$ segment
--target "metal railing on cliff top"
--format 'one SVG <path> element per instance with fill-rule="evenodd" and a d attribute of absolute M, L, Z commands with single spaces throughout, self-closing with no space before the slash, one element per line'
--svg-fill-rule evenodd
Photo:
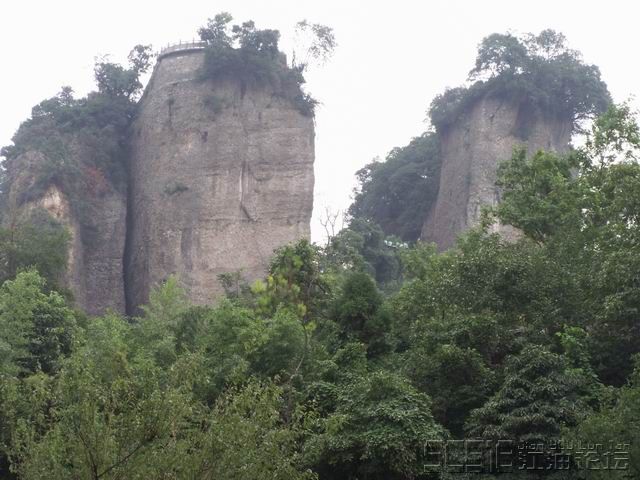
<path fill-rule="evenodd" d="M 181 51 L 202 50 L 207 47 L 207 43 L 203 41 L 196 41 L 194 40 L 190 42 L 185 42 L 181 41 L 177 43 L 169 44 L 165 47 L 161 49 L 158 55 L 158 59 L 162 58 L 162 57 L 172 53 Z"/>

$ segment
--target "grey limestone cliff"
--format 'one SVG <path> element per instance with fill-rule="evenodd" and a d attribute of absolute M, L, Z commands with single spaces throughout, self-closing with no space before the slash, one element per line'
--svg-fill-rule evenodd
<path fill-rule="evenodd" d="M 160 57 L 139 106 L 138 114 L 130 130 L 129 180 L 130 184 L 126 274 L 128 310 L 132 312 L 147 301 L 151 287 L 173 274 L 177 275 L 193 303 L 206 304 L 223 292 L 218 274 L 241 270 L 246 279 L 251 281 L 264 275 L 274 249 L 302 238 L 308 238 L 313 198 L 314 126 L 312 117 L 304 116 L 288 101 L 276 95 L 267 87 L 251 87 L 231 80 L 215 82 L 198 78 L 204 55 L 203 50 L 182 50 Z"/>
<path fill-rule="evenodd" d="M 442 163 L 438 196 L 433 208 L 428 214 L 422 232 L 422 240 L 436 243 L 440 250 L 453 246 L 459 234 L 479 223 L 482 205 L 493 205 L 499 201 L 500 191 L 495 185 L 498 165 L 511 156 L 515 146 L 522 145 L 531 155 L 540 149 L 563 152 L 568 149 L 572 131 L 572 121 L 546 117 L 509 100 L 488 96 L 478 101 L 451 126 L 441 133 Z M 509 237 L 515 234 L 511 227 L 496 224 L 493 228 Z"/>

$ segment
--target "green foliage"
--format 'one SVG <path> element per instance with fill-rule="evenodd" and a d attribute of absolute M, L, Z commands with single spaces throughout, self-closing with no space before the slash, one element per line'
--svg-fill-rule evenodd
<path fill-rule="evenodd" d="M 67 356 L 71 354 L 78 332 L 75 316 L 60 295 L 55 292 L 45 293 L 45 281 L 34 271 L 20 272 L 15 279 L 5 281 L 0 289 L 0 474 L 13 445 L 17 441 L 22 423 L 27 422 L 34 430 L 46 428 L 45 417 L 48 405 L 52 400 L 50 376 L 59 372 Z"/>
<path fill-rule="evenodd" d="M 201 80 L 223 81 L 228 80 L 240 82 L 243 92 L 248 88 L 269 87 L 275 95 L 290 101 L 304 116 L 313 116 L 317 101 L 301 89 L 305 81 L 303 74 L 306 64 L 293 64 L 290 68 L 286 63 L 286 57 L 280 52 L 278 44 L 280 37 L 279 31 L 267 29 L 261 30 L 256 28 L 253 20 L 229 27 L 232 17 L 227 13 L 222 13 L 209 20 L 206 26 L 199 29 L 200 38 L 208 44 L 205 54 L 205 60 L 201 73 Z M 336 46 L 329 28 L 311 29 L 319 40 L 311 54 L 326 55 Z"/>
<path fill-rule="evenodd" d="M 536 336 L 541 332 L 552 335 L 561 329 L 564 323 L 578 314 L 572 301 L 574 285 L 565 276 L 561 266 L 554 263 L 532 241 L 524 240 L 510 244 L 496 235 L 486 235 L 474 230 L 459 241 L 458 250 L 439 255 L 431 248 L 423 247 L 405 256 L 406 269 L 416 277 L 405 283 L 395 300 L 400 316 L 399 322 L 402 326 L 416 319 L 438 318 L 444 321 L 450 321 L 461 316 L 491 317 L 501 323 L 502 332 L 498 339 L 510 332 L 527 333 Z"/>
<path fill-rule="evenodd" d="M 407 242 L 416 242 L 420 237 L 426 213 L 433 207 L 439 188 L 441 159 L 440 148 L 440 135 L 462 115 L 467 112 L 480 100 L 487 97 L 496 97 L 517 105 L 521 114 L 513 133 L 526 139 L 528 122 L 537 117 L 558 119 L 573 123 L 576 128 L 585 120 L 603 112 L 612 101 L 597 67 L 584 64 L 579 53 L 568 48 L 564 36 L 551 30 L 546 30 L 537 35 L 520 36 L 494 34 L 486 38 L 479 47 L 475 68 L 470 73 L 470 80 L 475 81 L 468 86 L 450 89 L 433 100 L 429 113 L 432 125 L 436 127 L 436 132 L 427 132 L 411 141 L 407 146 L 392 150 L 384 162 L 372 162 L 357 172 L 359 185 L 355 192 L 354 201 L 349 209 L 350 217 L 358 219 L 366 219 L 378 224 L 387 235 L 395 235 Z M 539 162 L 549 161 L 542 153 Z M 568 174 L 563 169 L 556 174 Z"/>
<path fill-rule="evenodd" d="M 125 97 L 111 97 L 103 93 L 93 93 L 84 99 L 73 99 L 70 89 L 66 88 L 59 94 L 33 108 L 32 118 L 22 124 L 13 138 L 14 145 L 2 149 L 7 171 L 3 178 L 2 193 L 7 194 L 16 174 L 29 167 L 34 178 L 28 189 L 24 190 L 19 202 L 25 202 L 39 197 L 52 183 L 70 192 L 69 196 L 76 200 L 71 191 L 81 195 L 90 187 L 87 183 L 92 178 L 82 178 L 86 168 L 96 168 L 116 186 L 124 185 L 123 144 L 125 130 L 133 113 L 133 105 Z M 36 161 L 23 155 L 29 152 L 38 152 L 42 156 Z M 84 158 L 85 149 L 92 153 Z M 80 157 L 89 164 L 80 163 Z"/>
<path fill-rule="evenodd" d="M 34 271 L 26 271 L 18 274 L 15 279 L 5 281 L 0 289 L 0 376 L 24 374 L 28 372 L 34 373 L 40 371 L 50 374 L 58 370 L 60 358 L 70 352 L 75 330 L 75 319 L 71 310 L 66 307 L 64 299 L 56 292 L 44 293 L 45 280 Z"/>
<path fill-rule="evenodd" d="M 578 198 L 576 194 L 576 184 L 573 173 L 577 165 L 575 157 L 561 157 L 549 152 L 539 151 L 529 159 L 524 149 L 518 149 L 508 162 L 503 163 L 499 168 L 497 185 L 503 189 L 503 201 L 497 208 L 500 216 L 506 223 L 513 224 L 522 230 L 526 235 L 539 242 L 568 225 L 575 225 L 580 219 L 575 217 Z"/>
<path fill-rule="evenodd" d="M 219 278 L 229 297 L 212 306 L 191 306 L 176 276 L 154 289 L 139 318 L 122 318 L 113 314 L 87 320 L 70 310 L 53 283 L 66 264 L 66 233 L 49 218 L 29 220 L 27 229 L 17 220 L 0 233 L 3 284 L 0 288 L 0 470 L 0 476 L 20 479 L 217 478 L 367 479 L 450 478 L 444 473 L 423 469 L 426 440 L 470 437 L 537 441 L 630 442 L 638 437 L 639 369 L 632 361 L 640 351 L 637 314 L 640 310 L 638 285 L 640 196 L 639 129 L 628 107 L 622 104 L 596 121 L 584 146 L 563 156 L 541 152 L 528 159 L 520 150 L 499 170 L 504 202 L 488 213 L 484 224 L 463 236 L 453 250 L 439 254 L 433 245 L 408 245 L 388 235 L 374 222 L 387 218 L 385 226 L 409 240 L 418 233 L 418 220 L 390 222 L 392 215 L 410 217 L 411 202 L 418 202 L 422 174 L 438 163 L 436 134 L 427 134 L 389 156 L 388 166 L 371 167 L 363 177 L 363 191 L 349 227 L 333 237 L 324 249 L 303 241 L 278 249 L 265 279 L 248 288 L 238 271 Z M 69 181 L 58 172 L 87 167 L 69 160 L 71 126 L 86 113 L 99 133 L 125 118 L 105 106 L 131 105 L 123 69 L 102 70 L 112 77 L 92 99 L 74 100 L 69 89 L 37 109 L 22 142 L 8 153 L 17 162 L 19 146 L 31 142 L 44 157 L 58 159 L 51 182 Z M 497 36 L 483 44 L 474 76 L 525 76 L 533 52 L 553 64 L 562 54 L 562 38 L 545 31 L 529 43 Z M 213 18 L 203 36 L 212 47 L 250 52 L 258 58 L 278 61 L 277 32 L 256 30 L 250 21 L 229 30 L 229 15 Z M 487 229 L 496 218 L 523 231 L 519 241 L 507 242 Z M 142 72 L 148 60 L 144 48 L 132 55 L 132 68 Z M 374 216 L 376 195 L 390 199 L 382 216 Z M 629 476 L 638 475 L 637 448 L 633 445 Z M 59 135 L 46 137 L 45 125 L 57 125 Z M 575 478 L 604 478 L 596 472 L 579 472 Z M 49 284 L 33 270 L 21 271 L 29 265 L 39 269 Z"/>
<path fill-rule="evenodd" d="M 213 19 L 208 19 L 206 26 L 202 27 L 198 30 L 198 34 L 201 40 L 206 42 L 211 45 L 228 45 L 232 42 L 232 38 L 228 33 L 228 27 L 233 18 L 228 12 L 222 12 L 215 15 Z"/>
<path fill-rule="evenodd" d="M 448 90 L 434 99 L 429 112 L 432 124 L 440 131 L 446 129 L 479 100 L 486 97 L 497 97 L 512 102 L 533 113 L 537 112 L 548 117 L 565 119 L 577 127 L 582 120 L 593 117 L 605 111 L 611 101 L 606 85 L 601 79 L 599 68 L 584 63 L 579 52 L 568 48 L 565 36 L 552 30 L 544 30 L 538 36 L 530 34 L 520 37 L 509 34 L 493 34 L 485 38 L 479 46 L 475 67 L 470 72 L 469 79 L 474 82 L 468 87 L 461 87 Z"/>
<path fill-rule="evenodd" d="M 439 186 L 439 176 L 441 160 L 438 134 L 427 132 L 421 136 L 414 138 L 407 146 L 393 149 L 384 162 L 372 162 L 357 172 L 359 186 L 355 193 L 354 200 L 348 211 L 352 218 L 369 220 L 378 224 L 387 235 L 395 235 L 408 242 L 415 242 L 420 236 L 425 217 L 425 212 L 429 211 L 436 198 Z"/>
<path fill-rule="evenodd" d="M 342 230 L 333 237 L 329 239 L 329 243 L 324 251 L 323 266 L 324 270 L 339 273 L 351 270 L 362 271 L 374 277 L 380 286 L 386 289 L 393 289 L 400 277 L 400 264 L 398 253 L 406 246 L 393 237 L 387 237 L 379 226 L 368 220 L 354 217 L 347 228 Z"/>
<path fill-rule="evenodd" d="M 239 301 L 243 299 L 247 299 L 250 295 L 251 289 L 244 277 L 242 269 L 232 272 L 228 272 L 218 275 L 218 280 L 225 292 L 226 297 L 234 301 Z"/>
<path fill-rule="evenodd" d="M 306 319 L 312 313 L 316 311 L 320 303 L 324 301 L 324 296 L 328 287 L 324 279 L 321 275 L 319 257 L 319 248 L 304 239 L 295 244 L 285 246 L 276 251 L 270 265 L 269 272 L 266 283 L 258 282 L 252 287 L 257 296 L 257 304 L 260 311 L 266 314 L 273 313 L 279 308 L 287 308 L 298 314 L 301 318 Z"/>
<path fill-rule="evenodd" d="M 24 478 L 111 478 L 153 475 L 153 469 L 167 467 L 163 460 L 171 456 L 179 445 L 168 443 L 173 429 L 185 426 L 189 406 L 187 394 L 180 391 L 181 380 L 189 377 L 184 371 L 176 378 L 170 378 L 145 358 L 135 356 L 127 342 L 127 325 L 120 318 L 108 317 L 96 320 L 90 325 L 84 345 L 77 350 L 62 373 L 56 385 L 56 407 L 52 423 L 44 435 L 32 429 L 29 422 L 24 422 L 18 429 L 19 439 L 14 451 L 17 461 L 18 471 Z"/>
<path fill-rule="evenodd" d="M 53 292 L 48 298 L 40 292 L 42 285 L 35 273 L 20 274 L 15 282 L 6 282 L 0 294 L 0 322 L 3 332 L 11 332 L 11 338 L 2 338 L 2 381 L 0 385 L 0 452 L 10 454 L 13 471 L 21 478 L 157 478 L 168 475 L 173 478 L 316 478 L 299 464 L 299 443 L 306 429 L 299 407 L 293 409 L 290 423 L 284 423 L 280 413 L 285 406 L 282 389 L 270 382 L 251 382 L 235 389 L 216 391 L 216 397 L 201 396 L 203 384 L 211 384 L 220 361 L 233 364 L 235 352 L 249 360 L 253 372 L 267 375 L 280 370 L 278 362 L 290 362 L 292 358 L 290 325 L 299 329 L 299 321 L 280 315 L 269 325 L 229 306 L 196 314 L 185 307 L 180 289 L 173 278 L 155 292 L 141 322 L 132 324 L 114 316 L 93 319 L 77 342 L 60 343 L 69 330 L 59 324 L 60 312 L 64 312 L 63 300 Z M 197 325 L 190 341 L 185 334 L 184 322 L 196 318 Z M 20 366 L 29 359 L 38 359 L 30 368 Z M 5 356 L 5 345 L 11 346 L 12 357 Z M 182 348 L 168 348 L 180 338 Z M 24 330 L 33 322 L 34 334 Z M 244 326 L 234 320 L 244 316 Z M 244 384 L 248 375 L 237 380 Z M 46 362 L 55 356 L 56 363 Z M 304 414 L 311 420 L 312 412 Z"/>
<path fill-rule="evenodd" d="M 496 394 L 482 407 L 473 411 L 468 421 L 467 430 L 472 437 L 497 440 L 502 439 L 532 442 L 547 442 L 559 439 L 561 428 L 575 426 L 586 412 L 585 396 L 592 394 L 587 389 L 592 386 L 580 370 L 573 369 L 565 357 L 550 352 L 537 346 L 528 346 L 519 354 L 509 358 L 506 364 L 504 382 Z"/>
<path fill-rule="evenodd" d="M 138 340 L 154 358 L 157 363 L 166 367 L 176 361 L 176 335 L 183 315 L 188 309 L 185 292 L 178 283 L 176 277 L 171 276 L 163 284 L 158 286 L 151 291 L 148 304 L 142 307 L 144 315 L 138 322 Z"/>
<path fill-rule="evenodd" d="M 94 67 L 94 73 L 99 92 L 110 97 L 123 97 L 131 99 L 140 94 L 142 87 L 140 80 L 140 76 L 149 70 L 153 56 L 151 46 L 136 45 L 129 54 L 128 59 L 130 64 L 129 68 L 109 62 L 104 59 L 97 61 Z"/>
<path fill-rule="evenodd" d="M 56 222 L 44 210 L 36 209 L 28 213 L 27 219 L 22 219 L 11 227 L 5 228 L 0 228 L 0 285 L 6 280 L 13 279 L 19 271 L 32 267 L 36 269 L 45 279 L 49 287 L 59 288 L 60 279 L 65 270 L 67 265 L 69 234 L 60 224 Z"/>
<path fill-rule="evenodd" d="M 585 149 L 578 152 L 579 157 L 586 167 L 593 167 L 597 165 L 604 166 L 610 165 L 615 162 L 623 160 L 629 162 L 638 161 L 638 145 L 640 145 L 640 129 L 635 112 L 633 112 L 627 103 L 616 105 L 611 105 L 607 111 L 595 120 L 591 130 L 588 134 Z"/>
<path fill-rule="evenodd" d="M 280 413 L 283 393 L 282 389 L 270 384 L 263 385 L 253 382 L 243 389 L 229 392 L 217 403 L 212 413 L 199 456 L 200 463 L 190 469 L 191 475 L 185 478 L 220 479 L 268 478 L 278 480 L 312 480 L 317 478 L 316 474 L 302 467 L 301 453 L 297 446 L 307 430 L 304 423 L 283 423 Z"/>
<path fill-rule="evenodd" d="M 615 465 L 616 460 L 612 459 L 611 465 L 620 468 L 620 470 L 601 470 L 591 469 L 584 472 L 584 478 L 588 480 L 635 478 L 640 474 L 640 446 L 635 439 L 640 438 L 640 426 L 637 413 L 640 409 L 640 363 L 637 357 L 635 370 L 631 376 L 629 384 L 621 388 L 617 399 L 597 412 L 591 415 L 576 427 L 565 431 L 563 441 L 568 445 L 583 445 L 596 439 L 607 448 L 620 449 L 618 450 L 627 454 L 620 454 L 619 464 Z M 621 468 L 627 464 L 627 469 Z M 620 447 L 617 445 L 626 444 Z"/>
<path fill-rule="evenodd" d="M 360 341 L 368 346 L 368 355 L 374 356 L 390 349 L 386 336 L 390 329 L 391 319 L 388 311 L 383 305 L 383 298 L 374 281 L 370 276 L 362 272 L 355 272 L 347 275 L 341 290 L 341 294 L 337 297 L 333 308 L 335 317 L 338 323 L 347 335 L 353 335 Z"/>
<path fill-rule="evenodd" d="M 502 222 L 512 224 L 542 245 L 540 250 L 575 285 L 572 294 L 576 317 L 581 317 L 581 324 L 592 333 L 593 362 L 604 382 L 622 385 L 630 373 L 632 355 L 640 351 L 636 314 L 638 310 L 636 281 L 638 233 L 640 167 L 636 160 L 640 151 L 640 139 L 637 126 L 628 107 L 623 105 L 612 109 L 595 123 L 585 146 L 564 157 L 541 152 L 528 161 L 519 152 L 501 169 L 499 181 L 504 191 L 503 200 L 494 212 Z"/>
<path fill-rule="evenodd" d="M 443 439 L 445 432 L 436 423 L 430 413 L 430 403 L 427 396 L 416 391 L 403 378 L 388 372 L 377 372 L 357 377 L 341 386 L 337 393 L 337 409 L 326 419 L 326 430 L 310 446 L 319 456 L 321 479 L 331 472 L 332 478 L 369 478 L 373 479 L 396 478 L 413 478 L 424 473 L 422 457 L 425 440 Z"/>
<path fill-rule="evenodd" d="M 99 91 L 110 96 L 122 96 L 129 97 L 139 90 L 141 86 L 136 78 L 136 72 L 131 70 L 126 69 L 120 65 L 104 62 L 96 64 L 95 71 L 95 76 Z"/>
<path fill-rule="evenodd" d="M 99 197 L 114 189 L 123 191 L 126 184 L 125 156 L 127 128 L 135 111 L 135 101 L 141 90 L 140 76 L 148 70 L 152 58 L 150 47 L 137 45 L 129 55 L 129 69 L 102 59 L 96 62 L 94 71 L 98 90 L 81 99 L 74 98 L 71 87 L 63 87 L 58 95 L 42 102 L 32 109 L 32 117 L 22 123 L 12 140 L 14 144 L 1 149 L 0 154 L 5 158 L 3 164 L 5 168 L 0 179 L 0 189 L 6 205 L 9 190 L 15 185 L 19 194 L 17 201 L 19 205 L 39 198 L 50 186 L 55 185 L 67 196 L 76 216 L 85 228 L 81 231 L 88 240 L 93 219 L 92 204 L 99 201 Z M 27 173 L 28 181 L 21 179 Z"/>
<path fill-rule="evenodd" d="M 432 411 L 437 421 L 453 434 L 459 437 L 463 436 L 464 421 L 472 410 L 483 405 L 492 389 L 495 375 L 479 352 L 471 347 L 463 348 L 455 344 L 440 343 L 431 347 L 428 340 L 418 338 L 407 353 L 405 363 L 408 376 L 419 389 L 429 395 L 432 400 Z"/>
<path fill-rule="evenodd" d="M 279 374 L 286 377 L 293 373 L 304 352 L 306 331 L 296 315 L 281 309 L 268 319 L 258 317 L 252 311 L 226 304 L 213 311 L 208 317 L 206 326 L 202 334 L 202 344 L 211 373 L 214 386 L 220 391 L 228 384 L 239 384 L 252 375 L 267 377 Z"/>

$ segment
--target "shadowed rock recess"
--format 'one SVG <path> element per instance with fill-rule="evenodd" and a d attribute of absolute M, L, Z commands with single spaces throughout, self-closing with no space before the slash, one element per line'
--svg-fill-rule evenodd
<path fill-rule="evenodd" d="M 482 206 L 494 206 L 500 199 L 499 188 L 495 185 L 498 165 L 512 156 L 515 146 L 524 146 L 531 155 L 540 149 L 562 153 L 568 150 L 573 124 L 571 119 L 548 118 L 537 111 L 521 107 L 521 104 L 494 96 L 486 96 L 478 101 L 453 124 L 441 132 L 442 162 L 437 200 L 427 216 L 422 233 L 422 240 L 436 243 L 439 249 L 444 250 L 454 245 L 458 235 L 479 223 Z M 493 229 L 512 239 L 517 233 L 511 226 L 494 225 Z"/>
<path fill-rule="evenodd" d="M 199 79 L 205 53 L 199 49 L 172 52 L 160 57 L 148 86 L 140 102 L 137 117 L 131 127 L 129 170 L 130 182 L 126 262 L 127 310 L 132 313 L 147 300 L 152 286 L 173 274 L 177 275 L 185 287 L 192 302 L 203 305 L 223 293 L 218 274 L 241 270 L 248 281 L 264 276 L 272 251 L 283 245 L 309 236 L 309 227 L 313 204 L 314 119 L 303 115 L 287 100 L 277 96 L 269 87 L 254 87 L 231 81 L 216 82 Z"/>

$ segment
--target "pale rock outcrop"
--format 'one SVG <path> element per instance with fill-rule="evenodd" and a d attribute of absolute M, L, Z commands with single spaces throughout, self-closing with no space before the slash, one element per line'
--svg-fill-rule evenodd
<path fill-rule="evenodd" d="M 422 232 L 422 240 L 436 243 L 439 249 L 444 250 L 454 245 L 458 235 L 479 223 L 482 205 L 496 205 L 501 195 L 495 184 L 498 165 L 509 158 L 516 146 L 524 146 L 530 155 L 541 149 L 549 151 L 564 152 L 568 149 L 572 131 L 572 122 L 568 120 L 549 118 L 511 101 L 489 96 L 476 102 L 470 110 L 458 118 L 454 124 L 441 132 L 442 162 L 438 196 L 433 208 L 428 214 Z M 493 229 L 500 232 L 508 238 L 518 235 L 512 227 L 494 224 Z"/>

